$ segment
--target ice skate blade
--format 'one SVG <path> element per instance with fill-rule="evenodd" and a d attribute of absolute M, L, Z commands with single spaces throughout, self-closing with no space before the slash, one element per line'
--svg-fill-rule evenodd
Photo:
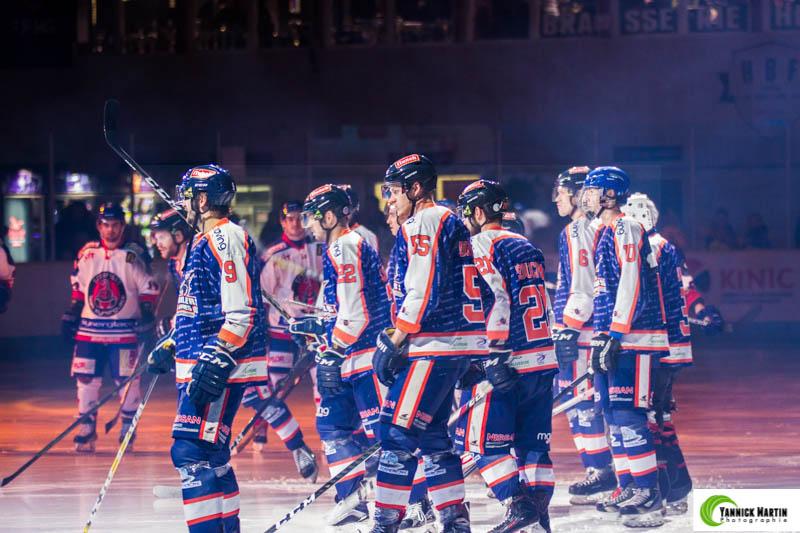
<path fill-rule="evenodd" d="M 153 488 L 153 494 L 156 498 L 163 499 L 178 499 L 182 498 L 182 490 L 180 487 L 169 485 L 155 485 Z"/>
<path fill-rule="evenodd" d="M 605 499 L 611 495 L 613 491 L 605 491 L 587 495 L 571 495 L 569 502 L 572 505 L 580 506 L 585 505 L 589 505 L 594 506 L 601 501 Z"/>
<path fill-rule="evenodd" d="M 630 528 L 655 528 L 663 526 L 665 522 L 664 516 L 661 510 L 660 510 L 640 515 L 633 515 L 625 517 L 622 521 L 623 525 Z"/>

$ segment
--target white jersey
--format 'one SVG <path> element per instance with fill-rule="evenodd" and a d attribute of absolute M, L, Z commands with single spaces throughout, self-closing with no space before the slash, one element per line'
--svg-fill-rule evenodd
<path fill-rule="evenodd" d="M 299 242 L 292 241 L 282 234 L 281 240 L 266 249 L 262 256 L 264 265 L 260 275 L 260 282 L 263 290 L 282 303 L 289 314 L 298 317 L 304 315 L 301 307 L 289 304 L 288 300 L 292 300 L 314 305 L 317 297 L 322 279 L 322 257 L 324 250 L 322 245 L 307 239 Z M 285 335 L 288 326 L 277 310 L 270 307 L 268 317 L 270 335 L 276 334 Z"/>
<path fill-rule="evenodd" d="M 0 240 L 0 283 L 4 283 L 9 287 L 13 287 L 14 276 L 15 270 L 15 266 L 10 259 L 11 259 L 7 253 L 5 248 Z"/>
<path fill-rule="evenodd" d="M 72 299 L 83 302 L 80 324 L 74 340 L 112 344 L 128 344 L 136 342 L 136 326 L 141 315 L 140 304 L 148 303 L 154 306 L 159 294 L 159 286 L 151 274 L 141 255 L 145 252 L 137 245 L 130 243 L 113 250 L 106 249 L 101 242 L 91 241 L 78 252 L 70 279 L 72 287 Z"/>
<path fill-rule="evenodd" d="M 350 229 L 354 231 L 360 235 L 374 250 L 379 250 L 378 241 L 376 234 L 364 226 L 360 224 L 356 223 Z"/>

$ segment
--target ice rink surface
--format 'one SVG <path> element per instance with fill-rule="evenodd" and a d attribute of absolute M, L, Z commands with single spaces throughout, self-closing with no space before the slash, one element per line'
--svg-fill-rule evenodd
<path fill-rule="evenodd" d="M 793 347 L 750 348 L 745 344 L 722 340 L 696 347 L 697 366 L 684 372 L 676 388 L 679 410 L 675 417 L 678 434 L 696 487 L 757 488 L 800 488 L 800 383 L 800 349 Z M 101 435 L 95 456 L 78 456 L 73 452 L 71 435 L 0 492 L 1 531 L 58 532 L 81 531 L 117 451 L 117 427 L 108 435 Z M 163 376 L 143 415 L 134 452 L 126 454 L 93 524 L 92 532 L 185 532 L 180 499 L 155 499 L 152 488 L 157 485 L 178 486 L 178 478 L 169 460 L 169 433 L 174 412 L 174 385 Z M 74 385 L 68 376 L 69 356 L 64 354 L 24 353 L 16 349 L 0 358 L 0 474 L 8 475 L 72 422 L 76 407 Z M 261 532 L 270 526 L 317 487 L 298 478 L 290 455 L 272 432 L 265 452 L 256 455 L 249 449 L 232 461 L 240 483 L 242 532 Z M 601 532 L 633 531 L 613 521 L 602 520 L 592 508 L 569 506 L 566 486 L 583 475 L 563 415 L 554 421 L 553 458 L 557 480 L 556 495 L 551 507 L 554 532 L 585 531 Z M 466 481 L 475 533 L 487 531 L 499 522 L 504 511 L 497 501 L 489 499 L 480 478 L 475 474 Z M 302 427 L 309 445 L 317 451 L 321 447 L 313 425 L 314 412 L 310 389 L 305 382 L 290 397 L 289 404 Z M 332 491 L 286 525 L 281 531 L 325 532 L 323 516 L 332 506 Z M 659 531 L 672 532 L 692 531 L 690 514 L 669 519 Z M 117 406 L 109 404 L 99 413 L 98 430 L 113 416 Z M 235 432 L 248 420 L 252 411 L 244 408 L 237 417 Z M 320 482 L 327 480 L 327 469 L 323 465 Z"/>

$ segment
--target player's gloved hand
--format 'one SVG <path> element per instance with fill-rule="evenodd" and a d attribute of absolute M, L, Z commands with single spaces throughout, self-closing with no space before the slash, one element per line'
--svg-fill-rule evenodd
<path fill-rule="evenodd" d="M 579 353 L 578 340 L 580 333 L 579 331 L 571 328 L 564 328 L 554 332 L 552 337 L 555 345 L 555 349 L 559 367 L 563 369 L 579 358 Z"/>
<path fill-rule="evenodd" d="M 170 371 L 174 366 L 175 344 L 171 338 L 167 337 L 162 339 L 149 354 L 147 360 L 147 371 L 153 374 L 164 374 Z"/>
<path fill-rule="evenodd" d="M 341 366 L 345 359 L 344 354 L 336 348 L 331 346 L 321 346 L 315 357 L 317 377 L 317 388 L 321 396 L 325 397 L 340 394 L 344 389 L 341 373 Z"/>
<path fill-rule="evenodd" d="M 719 310 L 715 306 L 707 305 L 697 313 L 697 319 L 704 322 L 703 329 L 706 334 L 712 336 L 721 333 L 724 327 L 724 321 Z"/>
<path fill-rule="evenodd" d="M 61 318 L 61 333 L 64 340 L 71 342 L 73 341 L 79 327 L 80 319 L 80 314 L 82 306 L 82 302 L 74 302 L 73 305 L 64 312 Z"/>
<path fill-rule="evenodd" d="M 518 372 L 509 365 L 509 361 L 512 351 L 500 345 L 490 345 L 489 350 L 489 358 L 483 362 L 487 378 L 494 388 L 501 392 L 507 392 L 512 390 L 518 381 Z"/>
<path fill-rule="evenodd" d="M 220 398 L 226 388 L 228 377 L 235 368 L 237 363 L 226 346 L 220 340 L 216 339 L 204 346 L 192 371 L 192 377 L 187 389 L 187 393 L 191 401 L 198 406 L 203 406 Z"/>
<path fill-rule="evenodd" d="M 391 339 L 394 329 L 392 328 L 386 328 L 380 333 L 377 340 L 376 348 L 372 360 L 373 368 L 378 379 L 383 385 L 389 387 L 395 382 L 396 376 L 404 367 L 408 365 L 408 359 L 403 352 L 402 348 L 394 345 Z"/>
<path fill-rule="evenodd" d="M 456 388 L 462 390 L 469 389 L 486 379 L 486 374 L 484 370 L 483 365 L 479 362 L 472 361 L 466 371 L 459 379 L 456 384 Z"/>
<path fill-rule="evenodd" d="M 157 321 L 156 326 L 156 334 L 159 339 L 163 339 L 169 333 L 172 328 L 172 318 L 166 317 L 168 318 L 163 318 Z"/>
<path fill-rule="evenodd" d="M 594 336 L 591 342 L 591 367 L 596 372 L 607 373 L 616 364 L 616 357 L 622 347 L 620 341 L 604 333 Z"/>
<path fill-rule="evenodd" d="M 326 331 L 322 320 L 316 317 L 311 316 L 293 319 L 289 323 L 289 331 L 293 340 L 300 348 L 304 348 L 309 338 L 324 338 Z"/>

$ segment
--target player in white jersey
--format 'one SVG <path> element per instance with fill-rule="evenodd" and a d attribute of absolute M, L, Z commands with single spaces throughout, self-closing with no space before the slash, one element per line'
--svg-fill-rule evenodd
<path fill-rule="evenodd" d="M 282 232 L 280 239 L 268 247 L 262 254 L 263 267 L 259 276 L 262 290 L 284 303 L 284 308 L 293 316 L 303 316 L 302 307 L 289 302 L 296 302 L 309 305 L 314 304 L 319 291 L 322 268 L 322 247 L 307 235 L 301 224 L 302 202 L 292 200 L 282 203 L 279 216 Z M 299 424 L 283 400 L 273 399 L 270 406 L 263 411 L 261 423 L 256 424 L 253 448 L 257 452 L 263 450 L 267 440 L 267 425 L 273 429 L 293 456 L 298 470 L 302 477 L 315 480 L 318 472 L 315 455 L 306 444 Z M 269 384 L 250 387 L 245 393 L 243 405 L 258 409 L 272 394 L 277 383 L 289 374 L 298 357 L 299 348 L 288 331 L 288 324 L 278 310 L 266 305 L 267 309 L 269 343 L 268 362 Z"/>
<path fill-rule="evenodd" d="M 360 201 L 358 195 L 352 186 L 348 184 L 340 185 L 346 191 L 351 203 L 353 211 L 350 220 L 350 229 L 357 233 L 371 246 L 376 250 L 379 250 L 379 246 L 378 239 L 375 233 L 359 223 L 357 219 L 360 211 Z"/>
<path fill-rule="evenodd" d="M 79 252 L 71 273 L 72 297 L 71 305 L 62 317 L 62 333 L 67 340 L 75 342 L 71 371 L 77 382 L 78 409 L 79 415 L 87 412 L 97 403 L 105 367 L 109 364 L 114 382 L 120 382 L 132 374 L 138 362 L 138 344 L 151 334 L 154 324 L 154 308 L 160 289 L 150 272 L 143 257 L 146 252 L 138 245 L 124 242 L 125 215 L 121 205 L 114 203 L 106 203 L 100 207 L 97 225 L 101 240 L 87 243 Z M 138 378 L 132 382 L 126 395 L 120 391 L 123 402 L 120 441 L 126 434 L 141 398 Z M 78 452 L 94 452 L 96 439 L 96 413 L 83 422 L 74 440 Z"/>
<path fill-rule="evenodd" d="M 585 167 L 571 167 L 558 175 L 553 192 L 553 199 L 560 216 L 571 218 L 559 236 L 559 268 L 553 309 L 556 326 L 554 337 L 560 370 L 558 382 L 560 387 L 565 387 L 589 369 L 589 346 L 593 333 L 592 325 L 594 272 L 594 249 L 600 221 L 589 221 L 579 206 L 578 194 L 590 169 Z M 595 503 L 617 486 L 604 421 L 592 396 L 577 404 L 575 408 L 566 412 L 575 444 L 586 472 L 586 478 L 569 486 L 570 502 L 577 505 Z M 588 379 L 568 393 L 568 397 L 583 394 L 592 387 L 592 380 Z"/>

